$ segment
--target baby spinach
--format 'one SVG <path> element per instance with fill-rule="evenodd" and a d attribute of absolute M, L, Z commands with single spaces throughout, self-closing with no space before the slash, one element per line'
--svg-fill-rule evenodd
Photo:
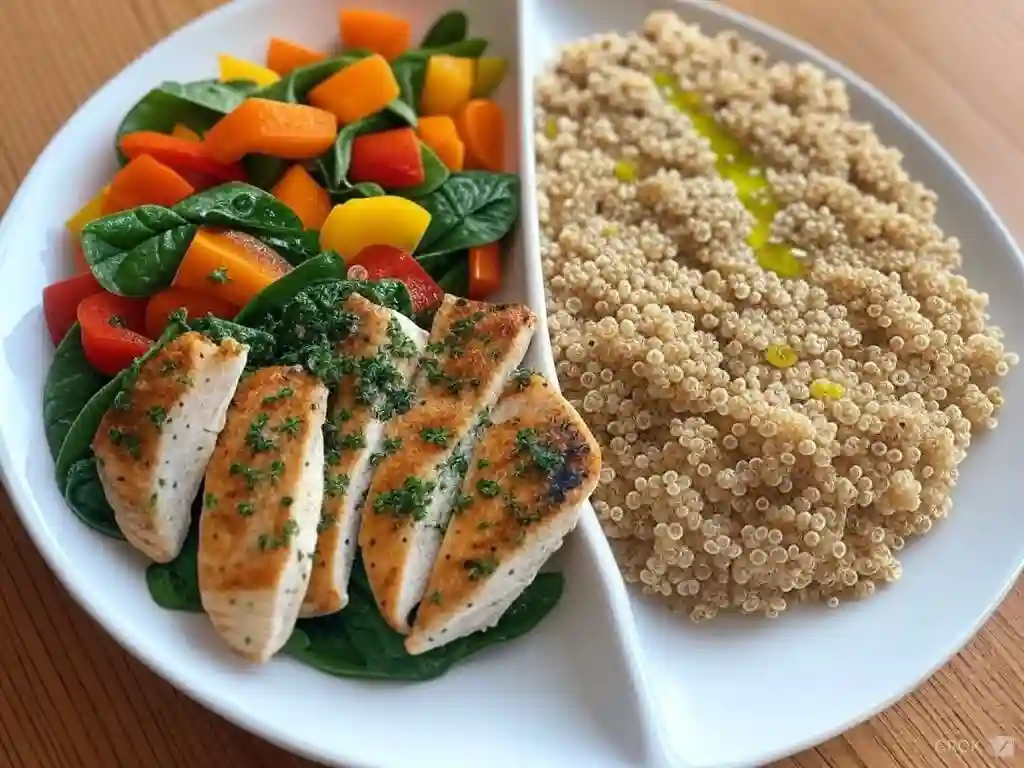
<path fill-rule="evenodd" d="M 298 266 L 318 254 L 320 236 L 317 230 L 297 230 L 296 231 L 268 232 L 258 232 L 254 236 L 262 242 L 274 250 L 294 266 Z"/>
<path fill-rule="evenodd" d="M 331 150 L 318 160 L 314 168 L 328 190 L 333 194 L 352 188 L 347 178 L 351 160 L 352 145 L 356 137 L 369 133 L 373 133 L 395 127 L 394 119 L 388 113 L 379 113 L 347 125 L 341 129 Z"/>
<path fill-rule="evenodd" d="M 288 162 L 280 158 L 259 154 L 248 154 L 241 160 L 249 183 L 262 189 L 269 190 L 280 180 L 288 166 Z"/>
<path fill-rule="evenodd" d="M 109 382 L 91 397 L 75 418 L 63 442 L 55 464 L 55 471 L 57 483 L 62 493 L 66 492 L 72 465 L 91 456 L 91 444 L 105 413 L 113 404 L 115 398 L 122 388 L 123 373 Z"/>
<path fill-rule="evenodd" d="M 193 195 L 174 205 L 171 210 L 191 223 L 202 225 L 232 228 L 255 235 L 261 232 L 275 233 L 284 230 L 302 230 L 302 224 L 297 215 L 287 206 L 270 193 L 252 185 L 240 182 L 230 182 Z"/>
<path fill-rule="evenodd" d="M 420 185 L 399 189 L 398 193 L 405 197 L 414 199 L 427 196 L 435 191 L 446 182 L 450 174 L 447 167 L 428 145 L 420 142 L 421 160 L 424 171 L 424 180 Z"/>
<path fill-rule="evenodd" d="M 305 102 L 309 92 L 317 85 L 344 67 L 363 57 L 357 53 L 353 55 L 350 51 L 343 55 L 327 59 L 302 67 L 297 68 L 287 75 L 274 83 L 256 91 L 251 95 L 258 98 L 291 103 L 301 103 Z"/>
<path fill-rule="evenodd" d="M 450 267 L 437 281 L 438 285 L 445 292 L 457 296 L 467 296 L 469 285 L 469 273 L 468 258 L 460 258 L 457 263 Z"/>
<path fill-rule="evenodd" d="M 125 115 L 116 133 L 116 144 L 125 134 L 145 130 L 169 133 L 177 123 L 182 123 L 202 134 L 222 116 L 237 107 L 255 87 L 246 82 L 224 83 L 211 80 L 189 83 L 165 82 L 145 94 Z M 117 153 L 121 164 L 127 161 L 118 148 Z"/>
<path fill-rule="evenodd" d="M 453 173 L 442 186 L 417 202 L 432 214 L 431 222 L 417 249 L 417 258 L 461 250 L 499 240 L 511 230 L 518 216 L 519 198 L 519 180 L 514 174 L 479 171 Z"/>
<path fill-rule="evenodd" d="M 252 325 L 257 324 L 262 317 L 275 310 L 281 308 L 295 297 L 300 291 L 313 284 L 328 280 L 343 280 L 347 272 L 346 264 L 343 258 L 333 251 L 328 251 L 307 261 L 269 285 L 251 300 L 235 317 L 235 323 Z"/>
<path fill-rule="evenodd" d="M 442 278 L 458 264 L 464 262 L 468 263 L 468 252 L 464 250 L 434 254 L 417 259 L 420 265 L 434 280 L 439 282 Z"/>
<path fill-rule="evenodd" d="M 92 455 L 74 463 L 69 470 L 64 491 L 66 501 L 78 518 L 87 525 L 102 534 L 115 539 L 125 539 L 116 521 L 114 512 L 106 498 L 97 470 L 97 459 Z"/>
<path fill-rule="evenodd" d="M 261 364 L 272 359 L 275 341 L 271 335 L 264 331 L 212 316 L 207 315 L 201 318 L 190 320 L 188 324 L 191 330 L 201 333 L 215 343 L 219 344 L 227 338 L 231 338 L 241 343 L 249 346 L 248 362 L 250 367 Z"/>
<path fill-rule="evenodd" d="M 385 109 L 388 114 L 411 127 L 416 127 L 418 123 L 418 119 L 415 105 L 407 103 L 400 98 L 397 98 L 388 103 Z"/>
<path fill-rule="evenodd" d="M 465 12 L 454 10 L 442 14 L 431 26 L 424 37 L 420 47 L 425 48 L 439 47 L 463 41 L 468 33 L 468 19 Z"/>
<path fill-rule="evenodd" d="M 46 436 L 52 457 L 56 460 L 62 445 L 75 419 L 88 402 L 108 381 L 108 377 L 96 371 L 86 359 L 82 343 L 80 326 L 75 323 L 58 346 L 48 372 L 43 392 L 43 414 Z"/>
<path fill-rule="evenodd" d="M 481 38 L 467 38 L 442 45 L 412 49 L 400 55 L 395 61 L 402 62 L 413 60 L 426 60 L 435 55 L 446 55 L 467 58 L 480 58 L 488 47 L 488 41 Z"/>
<path fill-rule="evenodd" d="M 203 495 L 201 492 L 193 506 L 192 515 L 192 524 L 181 551 L 175 559 L 167 563 L 153 563 L 148 566 L 146 572 L 146 582 L 151 596 L 156 603 L 165 609 L 192 612 L 199 612 L 203 610 L 198 583 L 198 543 L 199 529 L 198 522 L 201 512 L 201 500 Z"/>
<path fill-rule="evenodd" d="M 169 285 L 197 229 L 196 225 L 172 210 L 154 205 L 146 205 L 101 218 L 86 225 L 82 232 L 81 243 L 85 258 L 93 274 L 103 287 L 110 292 L 127 296 L 147 296 Z"/>
<path fill-rule="evenodd" d="M 299 621 L 285 651 L 302 662 L 334 676 L 415 681 L 434 679 L 446 673 L 452 666 L 484 648 L 519 637 L 533 629 L 551 610 L 561 597 L 564 581 L 560 573 L 541 573 L 506 612 L 493 629 L 475 633 L 415 657 L 405 650 L 403 636 L 391 629 L 380 614 L 369 587 L 361 563 L 357 560 L 350 583 L 350 602 L 342 612 L 324 617 Z"/>
<path fill-rule="evenodd" d="M 410 58 L 402 60 L 396 60 L 392 65 L 392 69 L 400 89 L 400 99 L 412 109 L 417 110 L 425 80 L 427 60 L 419 58 Z"/>

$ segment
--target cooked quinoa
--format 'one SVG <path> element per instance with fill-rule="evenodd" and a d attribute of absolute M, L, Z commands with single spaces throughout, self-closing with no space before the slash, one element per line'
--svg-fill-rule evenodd
<path fill-rule="evenodd" d="M 708 37 L 669 11 L 649 15 L 641 33 L 600 35 L 569 45 L 537 84 L 536 135 L 540 214 L 550 330 L 560 385 L 603 445 L 604 467 L 593 502 L 626 579 L 700 621 L 730 610 L 774 617 L 793 603 L 867 596 L 902 573 L 899 552 L 911 537 L 926 533 L 949 512 L 959 466 L 975 433 L 994 427 L 1002 395 L 997 383 L 1017 361 L 987 317 L 987 298 L 959 275 L 960 244 L 937 228 L 935 193 L 908 178 L 898 151 L 882 145 L 871 126 L 852 119 L 844 85 L 809 64 L 768 63 L 764 51 L 732 33 Z M 771 242 L 754 249 L 757 210 L 722 173 L 722 150 L 698 131 L 699 120 L 666 99 L 666 78 L 755 159 L 773 204 L 759 209 Z M 771 248 L 782 249 L 799 278 L 783 278 L 762 258 Z"/>

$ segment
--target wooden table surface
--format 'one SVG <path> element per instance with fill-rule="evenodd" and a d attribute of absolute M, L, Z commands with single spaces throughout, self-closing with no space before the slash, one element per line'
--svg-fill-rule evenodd
<path fill-rule="evenodd" d="M 66 595 L 35 550 L 0 488 L 0 766 L 34 767 L 309 766 L 308 762 L 288 755 L 201 708 L 124 652 Z M 933 133 L 967 168 L 1019 239 L 1024 235 L 1024 207 L 1018 204 L 1024 165 L 1024 8 L 1023 0 L 732 0 L 731 4 L 806 39 L 873 81 Z M 5 207 L 48 139 L 93 90 L 154 42 L 198 14 L 218 4 L 218 0 L 6 0 L 0 4 L 0 83 L 4 115 L 0 141 L 0 202 Z M 964 651 L 911 696 L 872 720 L 817 748 L 779 763 L 778 767 L 883 768 L 887 766 L 1006 766 L 1024 763 L 1024 592 L 1019 584 L 993 619 Z M 999 734 L 1017 738 L 1016 758 L 993 758 L 983 746 Z"/>

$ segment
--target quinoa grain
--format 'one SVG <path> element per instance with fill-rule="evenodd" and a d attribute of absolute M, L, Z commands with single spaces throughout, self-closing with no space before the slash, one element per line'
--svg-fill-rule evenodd
<path fill-rule="evenodd" d="M 551 338 L 560 385 L 602 443 L 605 464 L 594 504 L 626 580 L 702 622 L 728 611 L 775 617 L 795 603 L 867 597 L 902 573 L 897 554 L 909 538 L 926 533 L 951 510 L 950 494 L 973 435 L 994 426 L 1002 397 L 997 380 L 1019 361 L 987 318 L 987 299 L 958 274 L 961 247 L 935 224 L 936 195 L 908 177 L 898 151 L 883 146 L 871 127 L 852 118 L 844 85 L 808 64 L 767 63 L 763 50 L 733 34 L 706 36 L 671 12 L 655 12 L 639 33 L 601 35 L 565 46 L 554 68 L 537 81 L 536 137 L 542 250 Z M 727 162 L 746 151 L 757 163 L 741 175 Z M 666 99 L 663 85 L 674 80 L 676 99 Z"/>

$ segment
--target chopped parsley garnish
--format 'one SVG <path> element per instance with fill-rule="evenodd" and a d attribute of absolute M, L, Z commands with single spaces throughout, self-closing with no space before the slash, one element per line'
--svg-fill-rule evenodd
<path fill-rule="evenodd" d="M 124 328 L 127 326 L 127 322 L 125 318 L 121 316 L 117 315 L 110 315 L 108 322 L 111 327 L 118 328 Z"/>
<path fill-rule="evenodd" d="M 195 384 L 193 377 L 187 374 L 179 374 L 174 377 L 174 381 L 187 387 L 191 387 Z"/>
<path fill-rule="evenodd" d="M 479 429 L 489 427 L 493 424 L 490 418 L 490 408 L 485 408 L 480 414 L 474 428 Z"/>
<path fill-rule="evenodd" d="M 520 366 L 515 369 L 511 375 L 510 378 L 516 385 L 518 391 L 523 391 L 529 383 L 531 378 L 535 372 L 528 368 Z"/>
<path fill-rule="evenodd" d="M 483 496 L 487 498 L 492 498 L 498 496 L 501 491 L 499 484 L 495 480 L 479 479 L 476 484 L 477 491 Z"/>
<path fill-rule="evenodd" d="M 403 487 L 378 494 L 374 502 L 373 508 L 375 513 L 388 515 L 399 518 L 411 518 L 415 520 L 422 520 L 426 515 L 428 506 L 436 484 L 431 481 L 425 481 L 417 477 L 411 476 L 406 478 Z"/>
<path fill-rule="evenodd" d="M 289 545 L 294 535 L 298 532 L 299 527 L 295 519 L 289 518 L 282 527 L 281 533 L 277 535 L 262 534 L 258 539 L 258 546 L 261 551 L 267 551 L 285 547 Z"/>
<path fill-rule="evenodd" d="M 280 501 L 281 506 L 286 507 L 286 508 L 291 507 L 294 502 L 293 497 L 289 496 L 283 496 Z"/>
<path fill-rule="evenodd" d="M 294 437 L 298 435 L 301 430 L 303 422 L 302 417 L 293 416 L 286 419 L 279 425 L 273 429 L 276 431 L 285 434 L 290 437 Z"/>
<path fill-rule="evenodd" d="M 451 473 L 460 476 L 464 476 L 468 470 L 469 466 L 469 460 L 462 452 L 456 452 L 445 462 L 444 469 Z"/>
<path fill-rule="evenodd" d="M 350 480 L 348 476 L 344 474 L 339 474 L 326 478 L 325 483 L 325 493 L 330 497 L 337 497 L 346 493 L 348 489 Z"/>
<path fill-rule="evenodd" d="M 473 504 L 473 497 L 460 493 L 456 498 L 453 507 L 453 511 L 456 515 L 461 512 Z"/>
<path fill-rule="evenodd" d="M 535 466 L 547 474 L 552 475 L 561 469 L 565 463 L 565 455 L 549 443 L 542 441 L 539 437 L 536 430 L 531 428 L 525 428 L 517 431 L 516 436 L 516 453 L 529 458 Z"/>
<path fill-rule="evenodd" d="M 116 428 L 111 428 L 108 432 L 108 436 L 113 444 L 124 449 L 133 459 L 141 459 L 141 446 L 138 436 L 132 433 Z"/>
<path fill-rule="evenodd" d="M 284 462 L 279 460 L 276 460 L 271 463 L 269 470 L 269 477 L 272 484 L 276 484 L 277 480 L 282 476 L 286 468 Z"/>
<path fill-rule="evenodd" d="M 479 522 L 476 526 L 478 530 L 488 530 L 491 526 L 491 522 L 487 520 L 484 520 Z"/>
<path fill-rule="evenodd" d="M 333 512 L 328 514 L 322 514 L 319 522 L 317 528 L 318 533 L 322 533 L 335 525 L 337 521 L 337 517 Z"/>
<path fill-rule="evenodd" d="M 243 476 L 245 480 L 248 490 L 254 490 L 262 478 L 262 473 L 257 469 L 238 462 L 233 462 L 228 469 L 231 476 Z"/>
<path fill-rule="evenodd" d="M 204 493 L 204 506 L 209 509 L 213 509 L 217 507 L 218 501 L 217 497 L 213 494 L 209 492 Z"/>
<path fill-rule="evenodd" d="M 486 459 L 480 459 L 477 463 L 477 468 L 482 469 L 487 468 L 491 463 Z"/>
<path fill-rule="evenodd" d="M 295 393 L 293 388 L 289 387 L 283 387 L 276 394 L 265 396 L 262 400 L 263 405 L 270 405 L 278 403 L 285 399 L 292 397 Z"/>
<path fill-rule="evenodd" d="M 403 445 L 403 438 L 386 438 L 383 442 L 381 451 L 376 452 L 371 456 L 370 461 L 371 466 L 378 466 L 383 459 L 397 452 Z"/>
<path fill-rule="evenodd" d="M 342 435 L 338 438 L 336 443 L 339 450 L 347 450 L 366 447 L 365 438 L 361 432 L 355 432 Z"/>
<path fill-rule="evenodd" d="M 155 426 L 160 427 L 166 422 L 166 412 L 164 408 L 159 406 L 153 406 L 147 410 L 147 415 L 149 419 Z"/>
<path fill-rule="evenodd" d="M 410 409 L 412 405 L 412 400 L 413 390 L 407 387 L 400 387 L 389 392 L 385 397 L 383 402 L 379 405 L 375 411 L 375 417 L 382 421 L 388 421 L 396 415 L 407 413 Z"/>
<path fill-rule="evenodd" d="M 238 503 L 237 508 L 238 514 L 243 517 L 251 517 L 255 512 L 255 506 L 252 502 L 245 501 Z"/>
<path fill-rule="evenodd" d="M 229 276 L 227 267 L 222 265 L 211 272 L 206 278 L 213 283 L 224 284 L 232 281 Z"/>
<path fill-rule="evenodd" d="M 433 605 L 440 605 L 442 601 L 442 592 L 435 590 L 430 594 L 428 598 L 428 602 Z"/>
<path fill-rule="evenodd" d="M 385 349 L 391 356 L 402 359 L 407 359 L 415 356 L 417 352 L 417 348 L 414 342 L 403 330 L 399 322 L 395 319 L 391 319 L 388 329 L 389 342 Z"/>
<path fill-rule="evenodd" d="M 173 360 L 166 360 L 162 365 L 159 371 L 160 375 L 166 375 L 178 369 L 179 365 L 177 361 Z"/>
<path fill-rule="evenodd" d="M 420 431 L 420 435 L 423 441 L 441 447 L 447 447 L 449 441 L 453 435 L 452 431 L 442 427 L 425 427 Z"/>
<path fill-rule="evenodd" d="M 132 403 L 131 396 L 127 390 L 122 389 L 115 396 L 113 403 L 113 407 L 117 410 L 125 411 L 130 409 Z"/>
<path fill-rule="evenodd" d="M 354 416 L 351 410 L 347 408 L 342 408 L 337 411 L 334 415 L 334 422 L 344 422 L 349 420 Z"/>
<path fill-rule="evenodd" d="M 463 562 L 463 567 L 470 572 L 469 578 L 474 581 L 490 575 L 494 573 L 499 565 L 499 561 L 492 555 L 489 554 L 478 559 L 468 559 Z"/>
<path fill-rule="evenodd" d="M 249 427 L 245 437 L 245 443 L 250 449 L 253 455 L 275 449 L 276 445 L 274 441 L 264 435 L 263 430 L 266 426 L 269 420 L 269 416 L 265 413 L 260 413 L 254 418 Z"/>

